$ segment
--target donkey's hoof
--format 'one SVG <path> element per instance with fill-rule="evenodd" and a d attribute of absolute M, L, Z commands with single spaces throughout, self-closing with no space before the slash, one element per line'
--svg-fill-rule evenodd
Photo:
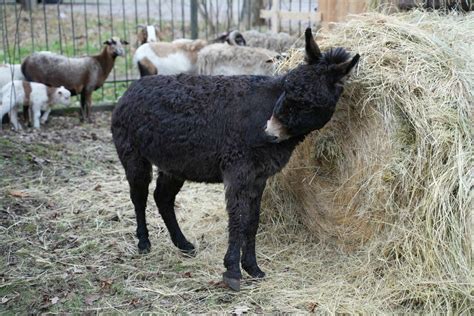
<path fill-rule="evenodd" d="M 150 252 L 151 250 L 151 245 L 150 241 L 146 240 L 147 241 L 139 241 L 138 245 L 139 253 L 140 254 L 146 254 Z"/>
<path fill-rule="evenodd" d="M 240 291 L 240 279 L 230 278 L 225 276 L 225 273 L 223 276 L 223 282 L 232 290 L 237 292 Z"/>
<path fill-rule="evenodd" d="M 252 278 L 257 279 L 261 279 L 265 277 L 265 272 L 262 271 L 258 266 L 248 267 L 243 266 L 243 268 Z"/>
<path fill-rule="evenodd" d="M 178 247 L 182 253 L 184 255 L 188 257 L 195 257 L 197 252 L 193 244 L 188 242 L 183 245 L 179 245 Z"/>

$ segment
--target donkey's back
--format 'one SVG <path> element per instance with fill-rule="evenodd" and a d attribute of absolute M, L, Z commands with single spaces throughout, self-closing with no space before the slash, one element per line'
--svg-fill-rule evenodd
<path fill-rule="evenodd" d="M 177 76 L 147 76 L 134 83 L 120 100 L 112 116 L 112 133 L 121 161 L 128 160 L 128 156 L 132 154 L 139 156 L 158 166 L 162 170 L 184 179 L 203 182 L 222 182 L 221 171 L 226 159 L 237 158 L 238 155 L 246 155 L 246 151 L 254 140 L 248 132 L 263 129 L 266 120 L 271 114 L 273 106 L 280 92 L 277 81 L 271 77 L 257 76 L 239 76 L 223 77 L 179 75 Z M 235 157 L 226 157 L 235 153 Z"/>

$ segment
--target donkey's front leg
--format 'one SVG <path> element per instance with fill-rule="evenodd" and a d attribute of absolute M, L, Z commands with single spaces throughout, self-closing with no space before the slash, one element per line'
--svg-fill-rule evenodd
<path fill-rule="evenodd" d="M 242 257 L 241 259 L 242 267 L 248 274 L 254 278 L 262 278 L 266 275 L 259 267 L 257 263 L 255 250 L 256 234 L 258 229 L 259 223 L 260 207 L 262 195 L 266 184 L 266 178 L 264 179 L 256 179 L 252 186 L 250 204 L 249 220 L 244 233 L 244 238 L 242 248 Z"/>
<path fill-rule="evenodd" d="M 241 272 L 240 269 L 240 253 L 243 242 L 244 234 L 249 221 L 250 201 L 251 200 L 249 191 L 250 186 L 245 183 L 239 182 L 239 178 L 248 178 L 246 177 L 234 177 L 228 181 L 225 180 L 227 209 L 229 217 L 229 223 L 228 227 L 229 233 L 228 248 L 224 260 L 224 264 L 227 270 L 223 275 L 223 280 L 232 290 L 239 291 L 240 287 Z"/>

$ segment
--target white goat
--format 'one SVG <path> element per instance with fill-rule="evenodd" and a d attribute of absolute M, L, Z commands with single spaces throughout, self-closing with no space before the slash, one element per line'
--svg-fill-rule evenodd
<path fill-rule="evenodd" d="M 58 88 L 54 87 L 49 87 L 43 84 L 34 82 L 30 82 L 19 80 L 15 80 L 5 85 L 1 88 L 3 97 L 2 100 L 2 104 L 0 107 L 0 121 L 6 113 L 9 113 L 10 120 L 15 130 L 22 130 L 21 126 L 18 121 L 18 110 L 21 105 L 29 105 L 30 115 L 33 119 L 33 126 L 36 130 L 40 128 L 40 115 L 42 125 L 47 121 L 51 109 L 51 105 L 58 104 L 69 105 L 71 92 L 62 86 Z M 41 110 L 46 112 L 41 116 L 41 115 Z"/>
<path fill-rule="evenodd" d="M 24 80 L 24 77 L 22 72 L 21 71 L 21 64 L 4 64 L 0 65 L 0 87 L 2 87 L 13 80 Z M 0 92 L 0 103 L 1 101 L 1 90 Z"/>
<path fill-rule="evenodd" d="M 274 61 L 281 56 L 276 52 L 261 48 L 241 46 L 232 46 L 225 44 L 213 44 L 204 48 L 199 52 L 196 64 L 197 68 L 197 73 L 203 75 L 273 75 L 275 71 Z"/>

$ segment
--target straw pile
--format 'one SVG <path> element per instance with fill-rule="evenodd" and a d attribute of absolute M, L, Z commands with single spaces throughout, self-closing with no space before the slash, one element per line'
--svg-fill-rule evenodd
<path fill-rule="evenodd" d="M 469 311 L 473 302 L 471 209 L 472 209 L 473 150 L 472 111 L 474 84 L 474 16 L 441 15 L 417 11 L 389 16 L 376 13 L 361 15 L 325 34 L 320 34 L 320 48 L 340 46 L 361 54 L 361 60 L 338 105 L 338 109 L 331 122 L 321 131 L 315 132 L 298 147 L 287 167 L 269 183 L 264 202 L 265 220 L 274 220 L 296 211 L 299 219 L 322 243 L 338 245 L 343 252 L 335 263 L 343 274 L 352 269 L 354 277 L 349 283 L 362 292 L 373 291 L 372 301 L 383 300 L 385 306 L 402 306 L 432 311 Z M 280 71 L 291 69 L 304 60 L 302 51 L 293 51 L 289 60 L 280 66 Z M 353 249 L 366 264 L 346 266 L 347 254 L 354 255 Z"/>

